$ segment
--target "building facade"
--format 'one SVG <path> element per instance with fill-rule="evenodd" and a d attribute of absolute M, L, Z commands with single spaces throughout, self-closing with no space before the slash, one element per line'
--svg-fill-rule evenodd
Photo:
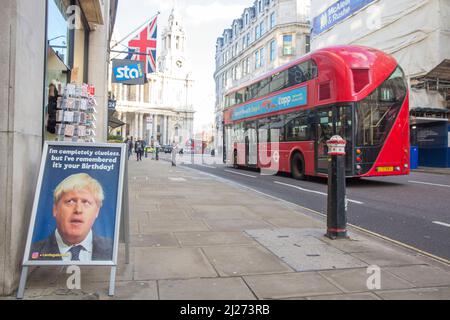
<path fill-rule="evenodd" d="M 215 123 L 216 131 L 215 148 L 221 155 L 223 139 L 223 119 L 224 97 L 226 92 L 256 78 L 262 74 L 289 62 L 309 52 L 310 38 L 310 0 L 255 0 L 253 5 L 245 9 L 241 16 L 233 21 L 231 27 L 224 30 L 223 34 L 216 41 L 216 66 L 214 77 L 216 86 L 215 115 Z"/>
<path fill-rule="evenodd" d="M 112 94 L 117 100 L 116 108 L 119 119 L 126 125 L 117 131 L 123 138 L 130 137 L 144 139 L 149 142 L 156 139 L 162 145 L 169 144 L 173 142 L 182 143 L 193 136 L 193 123 L 194 119 L 193 96 L 194 82 L 189 61 L 186 56 L 186 34 L 177 11 L 173 9 L 167 25 L 162 35 L 162 46 L 161 53 L 158 59 L 158 72 L 147 74 L 147 84 L 134 86 L 119 84 L 112 84 Z"/>
<path fill-rule="evenodd" d="M 43 142 L 48 138 L 45 125 L 47 112 L 49 85 L 52 81 L 63 84 L 71 82 L 76 83 L 88 83 L 96 87 L 95 95 L 97 102 L 97 141 L 106 141 L 107 123 L 108 47 L 117 7 L 117 0 L 3 0 L 0 14 L 0 68 L 7 71 L 0 81 L 0 221 L 2 227 L 0 231 L 0 295 L 9 295 L 17 288 L 31 213 L 40 164 Z"/>
<path fill-rule="evenodd" d="M 394 1 L 384 0 L 327 0 L 325 1 L 313 1 L 311 9 L 312 21 L 312 31 L 311 46 L 313 51 L 328 46 L 346 44 L 363 45 L 379 49 L 394 56 L 406 74 L 410 87 L 411 130 L 411 143 L 419 148 L 419 166 L 429 166 L 450 167 L 450 139 L 448 135 L 447 120 L 450 116 L 450 2 L 443 0 L 398 0 Z"/>

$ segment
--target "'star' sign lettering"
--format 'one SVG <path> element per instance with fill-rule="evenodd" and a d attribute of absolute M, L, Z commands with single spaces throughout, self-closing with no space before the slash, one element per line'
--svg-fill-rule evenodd
<path fill-rule="evenodd" d="M 130 60 L 113 60 L 113 83 L 118 83 L 134 85 L 144 84 L 145 77 L 144 72 L 144 66 L 143 62 Z"/>

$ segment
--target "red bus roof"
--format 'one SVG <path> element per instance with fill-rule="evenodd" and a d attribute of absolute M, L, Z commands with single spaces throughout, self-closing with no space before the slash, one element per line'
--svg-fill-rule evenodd
<path fill-rule="evenodd" d="M 329 63 L 339 65 L 347 69 L 371 69 L 376 66 L 377 67 L 388 69 L 390 74 L 398 64 L 393 57 L 377 49 L 363 46 L 349 45 L 342 45 L 338 46 L 333 46 L 317 50 L 290 62 L 258 77 L 226 92 L 225 96 L 240 90 L 251 85 L 300 63 L 313 59 L 318 66 L 319 75 L 323 69 L 324 65 L 318 61 L 320 57 L 326 57 Z M 378 82 L 376 78 L 373 82 Z"/>

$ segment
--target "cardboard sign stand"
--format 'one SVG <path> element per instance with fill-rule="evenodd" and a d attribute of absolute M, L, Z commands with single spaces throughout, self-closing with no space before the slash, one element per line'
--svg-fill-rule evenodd
<path fill-rule="evenodd" d="M 123 242 L 125 245 L 125 263 L 129 265 L 130 259 L 130 249 L 129 244 L 130 244 L 129 209 L 129 204 L 128 171 L 128 160 L 126 156 L 125 158 L 123 187 L 122 198 L 121 215 L 121 219 L 119 233 L 122 235 L 119 242 Z M 23 299 L 30 265 L 22 264 L 22 270 L 16 299 Z M 115 296 L 115 285 L 116 279 L 117 265 L 112 265 L 110 273 L 110 280 L 108 294 L 110 296 Z M 44 267 L 50 265 L 41 265 L 38 267 Z"/>

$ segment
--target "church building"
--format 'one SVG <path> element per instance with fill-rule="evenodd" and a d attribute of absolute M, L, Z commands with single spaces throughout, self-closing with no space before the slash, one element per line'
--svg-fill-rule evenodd
<path fill-rule="evenodd" d="M 186 55 L 186 35 L 177 11 L 173 9 L 169 17 L 168 24 L 161 35 L 162 42 L 158 43 L 159 56 L 157 66 L 157 72 L 147 74 L 147 82 L 143 85 L 134 85 L 112 84 L 112 93 L 117 101 L 116 108 L 118 117 L 125 125 L 119 131 L 123 138 L 129 137 L 145 139 L 148 143 L 156 139 L 161 145 L 170 144 L 174 141 L 179 144 L 183 144 L 193 136 L 193 122 L 194 118 L 193 97 L 193 90 L 194 82 L 190 65 Z"/>

